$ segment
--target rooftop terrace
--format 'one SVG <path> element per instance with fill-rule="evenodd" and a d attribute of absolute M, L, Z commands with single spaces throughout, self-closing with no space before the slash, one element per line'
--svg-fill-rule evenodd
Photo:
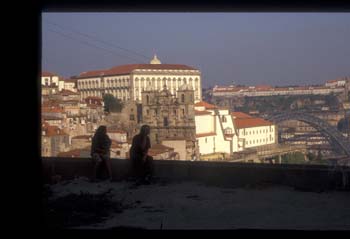
<path fill-rule="evenodd" d="M 59 200 L 71 195 L 81 196 L 94 195 L 101 199 L 101 195 L 108 195 L 109 205 L 118 205 L 118 209 L 107 209 L 105 217 L 90 221 L 83 220 L 70 227 L 95 229 L 116 228 L 172 229 L 286 229 L 309 230 L 350 230 L 349 180 L 350 171 L 348 167 L 338 168 L 326 166 L 278 165 L 214 162 L 168 161 L 155 161 L 155 181 L 149 185 L 137 185 L 133 182 L 126 180 L 127 171 L 129 164 L 128 160 L 113 159 L 112 164 L 114 176 L 114 182 L 89 183 L 88 178 L 91 169 L 91 163 L 89 159 L 43 158 L 43 168 L 46 182 L 55 175 L 60 175 L 61 182 L 48 186 L 52 193 L 49 201 Z M 76 216 L 80 208 L 81 204 L 75 200 L 67 203 L 70 212 L 74 211 Z M 108 205 L 105 201 L 94 205 Z"/>

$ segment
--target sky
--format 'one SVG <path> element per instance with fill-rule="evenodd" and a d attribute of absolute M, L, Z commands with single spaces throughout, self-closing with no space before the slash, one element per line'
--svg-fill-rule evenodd
<path fill-rule="evenodd" d="M 292 85 L 322 84 L 326 81 L 350 75 L 350 13 L 72 13 L 51 13 L 42 13 L 42 70 L 56 73 L 64 77 L 70 77 L 85 71 L 110 68 L 116 65 L 149 63 L 155 53 L 163 64 L 184 64 L 200 69 L 203 87 L 234 84 L 249 85 L 271 85 L 275 86 Z"/>

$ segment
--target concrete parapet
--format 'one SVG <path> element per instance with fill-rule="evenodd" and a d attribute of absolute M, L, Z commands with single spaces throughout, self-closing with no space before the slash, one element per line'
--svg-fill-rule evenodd
<path fill-rule="evenodd" d="M 294 165 L 239 163 L 225 162 L 180 161 L 154 160 L 155 177 L 166 179 L 172 181 L 198 181 L 210 185 L 214 185 L 226 187 L 236 187 L 248 185 L 255 185 L 263 183 L 278 185 L 292 186 L 300 189 L 311 190 L 320 190 L 340 188 L 350 190 L 350 167 L 334 169 L 334 167 L 322 165 Z M 90 177 L 92 172 L 92 161 L 88 158 L 42 158 L 42 166 L 45 183 L 49 183 L 51 178 L 58 174 L 62 180 L 83 176 Z M 127 178 L 130 167 L 130 161 L 125 159 L 112 159 L 113 180 L 121 180 Z M 345 183 L 344 178 L 347 180 Z"/>

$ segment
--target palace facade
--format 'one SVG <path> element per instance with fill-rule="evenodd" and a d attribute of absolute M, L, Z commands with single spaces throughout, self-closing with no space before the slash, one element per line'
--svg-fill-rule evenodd
<path fill-rule="evenodd" d="M 186 65 L 174 64 L 162 64 L 155 54 L 149 64 L 134 64 L 117 66 L 109 69 L 84 72 L 77 76 L 77 86 L 82 98 L 83 99 L 89 96 L 103 97 L 104 94 L 111 94 L 125 102 L 126 101 L 133 100 L 141 103 L 142 99 L 141 93 L 144 91 L 149 91 L 153 90 L 160 91 L 165 87 L 174 95 L 177 96 L 177 92 L 181 85 L 188 84 L 194 89 L 194 102 L 198 102 L 202 100 L 201 85 L 201 72 L 197 69 Z"/>

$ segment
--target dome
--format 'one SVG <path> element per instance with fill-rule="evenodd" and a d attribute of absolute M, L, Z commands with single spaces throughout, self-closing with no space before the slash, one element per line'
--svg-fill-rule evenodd
<path fill-rule="evenodd" d="M 193 90 L 193 87 L 189 84 L 184 84 L 180 86 L 179 89 L 180 90 Z"/>
<path fill-rule="evenodd" d="M 150 62 L 150 64 L 161 64 L 161 62 L 157 57 L 155 54 L 154 57 Z"/>

